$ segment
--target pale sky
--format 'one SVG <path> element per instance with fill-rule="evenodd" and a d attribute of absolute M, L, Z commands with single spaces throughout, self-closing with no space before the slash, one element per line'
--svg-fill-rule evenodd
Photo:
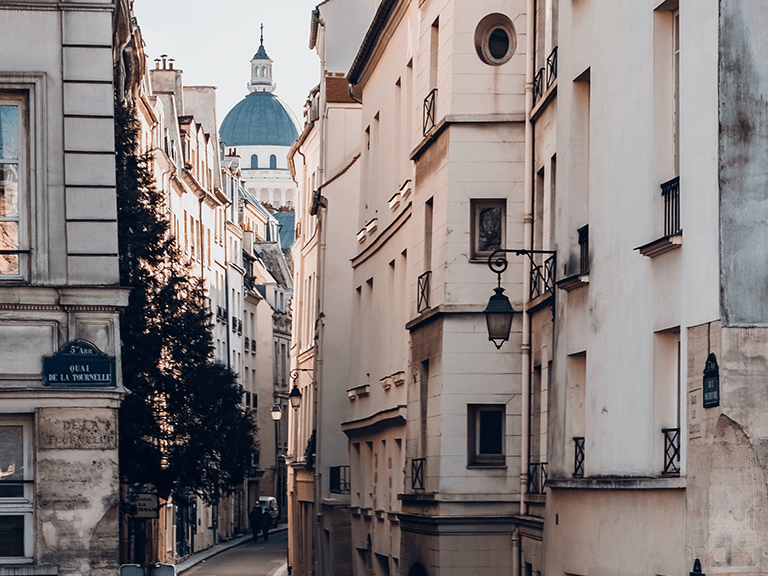
<path fill-rule="evenodd" d="M 184 70 L 183 81 L 185 85 L 217 86 L 217 120 L 220 125 L 228 111 L 247 94 L 246 84 L 250 79 L 250 60 L 259 48 L 259 24 L 264 23 L 264 44 L 268 55 L 273 61 L 273 79 L 277 86 L 276 93 L 293 111 L 301 125 L 303 121 L 303 105 L 309 92 L 320 80 L 319 59 L 316 52 L 308 49 L 311 12 L 320 0 L 135 0 L 134 9 L 145 43 L 150 67 L 154 67 L 154 60 L 164 53 L 175 60 L 175 67 Z"/>

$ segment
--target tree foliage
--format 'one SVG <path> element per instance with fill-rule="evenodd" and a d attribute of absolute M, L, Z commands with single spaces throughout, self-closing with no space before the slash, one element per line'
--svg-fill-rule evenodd
<path fill-rule="evenodd" d="M 150 167 L 150 156 L 139 154 L 139 125 L 134 108 L 116 105 L 116 139 L 118 222 L 121 285 L 131 288 L 130 300 L 121 322 L 123 382 L 128 391 L 120 410 L 120 470 L 124 483 L 153 486 L 160 496 L 197 494 L 210 503 L 231 492 L 243 481 L 255 449 L 255 425 L 241 405 L 242 391 L 234 373 L 227 367 L 213 360 L 212 326 L 203 282 L 196 278 L 178 250 L 170 234 L 165 200 L 155 184 Z"/>

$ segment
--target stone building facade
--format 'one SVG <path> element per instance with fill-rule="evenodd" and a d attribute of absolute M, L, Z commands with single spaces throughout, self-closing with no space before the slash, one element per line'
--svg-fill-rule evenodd
<path fill-rule="evenodd" d="M 113 82 L 113 3 L 96 1 L 83 5 L 25 1 L 0 4 L 0 33 L 2 37 L 0 76 L 0 574 L 36 574 L 113 575 L 118 563 L 119 484 L 117 446 L 117 412 L 123 396 L 119 336 L 120 310 L 127 304 L 128 292 L 119 287 L 115 182 Z"/>

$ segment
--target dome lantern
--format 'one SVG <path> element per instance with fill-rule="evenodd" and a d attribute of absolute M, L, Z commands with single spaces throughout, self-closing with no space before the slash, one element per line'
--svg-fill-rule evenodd
<path fill-rule="evenodd" d="M 272 65 L 273 61 L 268 56 L 264 47 L 263 30 L 263 24 L 261 24 L 260 46 L 257 52 L 251 60 L 251 79 L 247 86 L 249 92 L 274 92 L 276 87 L 272 79 Z"/>

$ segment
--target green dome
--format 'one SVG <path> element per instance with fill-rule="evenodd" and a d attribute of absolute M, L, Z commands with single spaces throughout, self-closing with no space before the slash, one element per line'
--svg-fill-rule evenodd
<path fill-rule="evenodd" d="M 256 91 L 251 93 L 238 103 L 227 115 L 221 125 L 219 133 L 221 141 L 227 146 L 272 145 L 291 146 L 298 136 L 298 130 L 290 112 L 287 108 L 273 93 L 266 91 Z"/>

